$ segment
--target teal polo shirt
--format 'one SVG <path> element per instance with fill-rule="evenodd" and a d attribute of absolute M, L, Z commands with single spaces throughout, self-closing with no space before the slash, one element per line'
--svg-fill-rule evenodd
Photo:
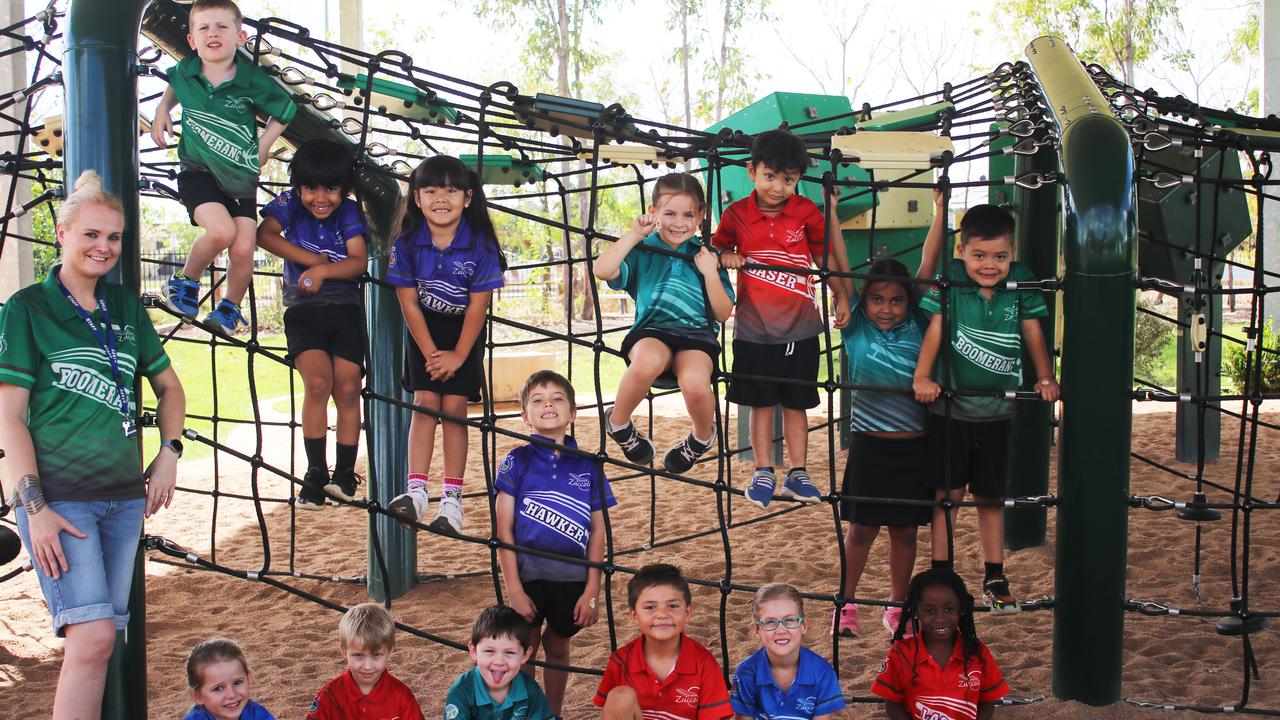
<path fill-rule="evenodd" d="M 258 162 L 259 139 L 255 113 L 259 112 L 286 124 L 292 120 L 297 109 L 288 92 L 259 66 L 237 54 L 235 61 L 236 70 L 233 77 L 215 88 L 202 74 L 202 62 L 197 55 L 182 60 L 168 72 L 168 80 L 182 109 L 182 133 L 177 153 L 184 169 L 199 169 L 213 174 L 220 188 L 232 199 L 255 198 L 260 169 Z"/>
<path fill-rule="evenodd" d="M 610 288 L 627 292 L 636 301 L 634 328 L 658 329 L 705 338 L 714 344 L 720 328 L 719 322 L 708 323 L 709 307 L 703 288 L 703 278 L 691 259 L 704 245 L 698 238 L 692 236 L 673 251 L 687 257 L 676 257 L 660 252 L 653 252 L 644 248 L 672 249 L 654 231 L 628 253 L 619 267 L 619 275 L 607 283 Z M 731 302 L 735 297 L 727 271 L 720 267 L 717 274 Z"/>
<path fill-rule="evenodd" d="M 98 501 L 135 499 L 145 496 L 138 440 L 124 435 L 116 385 L 107 353 L 60 290 L 56 276 L 62 266 L 56 265 L 44 282 L 26 287 L 11 297 L 0 310 L 0 382 L 29 389 L 27 426 L 33 442 L 38 471 L 46 500 Z M 116 340 L 121 379 L 127 390 L 131 414 L 136 415 L 135 375 L 154 376 L 171 365 L 158 336 L 138 297 L 120 285 L 99 281 Z M 105 341 L 102 313 L 96 306 L 85 308 Z"/>
<path fill-rule="evenodd" d="M 477 668 L 473 668 L 458 677 L 448 691 L 444 711 L 444 720 L 549 720 L 552 716 L 548 701 L 537 682 L 519 670 L 508 689 L 507 695 L 502 703 L 495 703 Z"/>
<path fill-rule="evenodd" d="M 949 347 L 941 347 L 932 375 L 944 387 L 963 390 L 1008 391 L 1020 387 L 1022 376 L 1022 320 L 1047 317 L 1048 311 L 1040 290 L 1016 291 L 1007 289 L 1002 281 L 987 299 L 976 286 L 948 287 L 948 318 L 951 327 Z M 952 399 L 951 414 L 954 418 L 972 421 L 1004 420 L 1014 414 L 1014 402 L 1000 397 L 958 396 Z M 941 314 L 941 290 L 934 285 L 921 301 L 920 308 L 931 314 Z M 953 258 L 946 267 L 946 279 L 956 281 L 969 281 L 963 261 Z M 1036 280 L 1031 272 L 1019 262 L 1012 262 L 1006 281 L 1025 282 Z M 942 398 L 930 405 L 930 411 L 939 414 L 946 413 Z M 949 353 L 944 364 L 943 353 Z M 944 365 L 948 370 L 944 378 Z"/>

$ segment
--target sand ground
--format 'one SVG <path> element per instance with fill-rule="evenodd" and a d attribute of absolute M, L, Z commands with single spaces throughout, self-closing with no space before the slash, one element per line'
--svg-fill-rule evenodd
<path fill-rule="evenodd" d="M 228 635 L 244 645 L 255 670 L 254 697 L 284 720 L 301 720 L 317 687 L 342 670 L 335 633 L 338 613 L 261 583 L 161 564 L 153 552 L 147 567 L 149 716 L 177 719 L 188 705 L 182 666 L 190 645 L 209 636 Z M 1123 696 L 1140 700 L 1211 705 L 1239 704 L 1242 685 L 1242 642 L 1215 634 L 1213 619 L 1125 615 Z M 666 479 L 637 478 L 615 484 L 619 504 L 610 512 L 617 563 L 634 567 L 654 560 L 678 563 L 690 577 L 718 580 L 726 576 L 726 555 L 719 533 L 667 546 L 661 542 L 720 525 L 715 491 Z M 1188 608 L 1226 608 L 1230 593 L 1230 523 L 1203 524 L 1200 602 L 1193 589 L 1195 525 L 1167 512 L 1130 511 L 1127 596 Z M 728 531 L 733 582 L 754 585 L 782 579 L 814 593 L 834 593 L 838 586 L 839 536 L 830 505 L 822 504 Z M 43 717 L 52 700 L 62 653 L 32 572 L 0 585 L 0 704 L 6 717 Z M 496 600 L 489 549 L 423 533 L 417 539 L 420 572 L 481 575 L 422 583 L 392 605 L 397 621 L 464 643 L 477 609 Z M 1052 699 L 1052 613 L 1029 612 L 1007 617 L 978 617 L 978 634 L 990 645 L 1017 698 L 1047 698 L 1029 706 L 1000 708 L 998 715 L 1011 718 L 1139 718 L 1154 713 L 1121 703 L 1101 709 Z M 293 515 L 287 505 L 264 502 L 265 531 L 271 547 L 270 569 L 334 576 L 365 576 L 368 515 L 347 506 Z M 203 557 L 211 557 L 216 534 L 216 561 L 237 569 L 261 569 L 264 546 L 253 502 L 221 498 L 215 512 L 210 497 L 184 493 L 175 507 L 150 520 L 146 532 L 171 539 Z M 468 665 L 467 654 L 402 632 L 390 667 L 416 694 L 427 717 L 440 717 L 445 689 Z M 876 608 L 863 609 L 861 638 L 840 641 L 838 670 L 847 693 L 865 698 L 889 643 Z M 1253 523 L 1252 592 L 1256 608 L 1275 609 L 1280 524 L 1261 512 Z M 1009 555 L 1008 570 L 1023 598 L 1053 595 L 1054 511 L 1049 512 L 1049 544 Z M 1194 473 L 1173 459 L 1173 415 L 1168 405 L 1135 405 L 1133 450 Z M 1280 709 L 1280 645 L 1275 626 L 1252 637 L 1261 677 L 1251 684 L 1250 706 Z M 728 597 L 725 622 L 729 659 L 734 664 L 754 650 L 746 592 Z M 698 586 L 689 634 L 721 654 L 718 590 Z M 1131 493 L 1189 499 L 1192 484 L 1135 461 Z M 1280 490 L 1280 445 L 1263 429 L 1257 458 L 1255 496 L 1271 500 Z M 965 511 L 957 527 L 958 567 L 973 586 L 981 577 L 974 512 Z M 610 632 L 603 622 L 579 634 L 572 662 L 581 667 L 602 668 L 610 651 Z M 811 433 L 809 466 L 821 488 L 838 481 L 846 460 L 841 452 L 828 468 L 826 432 Z M 344 605 L 367 600 L 364 586 L 286 577 L 290 585 Z M 1237 422 L 1223 421 L 1223 457 L 1207 465 L 1206 477 L 1228 485 L 1234 481 Z M 689 429 L 679 404 L 664 403 L 654 413 L 659 448 L 670 446 Z M 577 675 L 570 680 L 565 713 L 571 719 L 591 716 L 595 678 Z M 807 642 L 816 652 L 830 657 L 829 606 L 810 602 Z M 884 537 L 877 541 L 859 596 L 887 597 Z M 251 478 L 235 459 L 222 458 L 218 486 L 222 492 L 251 494 Z M 635 634 L 625 614 L 625 573 L 614 577 L 612 613 L 620 645 Z M 182 463 L 181 485 L 211 489 L 212 461 Z M 490 516 L 485 498 L 466 501 L 468 532 L 488 536 Z M 764 514 L 738 497 L 728 498 L 722 510 L 736 522 Z M 596 418 L 583 416 L 577 426 L 578 441 L 587 448 L 600 446 Z M 288 458 L 289 436 L 267 434 L 263 451 L 268 460 Z M 284 482 L 261 472 L 257 487 L 264 498 L 288 495 Z M 472 449 L 468 490 L 482 488 L 482 458 Z M 849 717 L 884 717 L 882 708 L 859 704 L 852 707 Z M 734 462 L 731 484 L 740 488 L 748 473 Z M 714 480 L 714 463 L 692 473 L 695 478 Z M 514 443 L 498 439 L 499 460 Z M 232 439 L 252 449 L 252 434 Z M 1226 493 L 1210 492 L 1210 500 L 1226 500 Z"/>

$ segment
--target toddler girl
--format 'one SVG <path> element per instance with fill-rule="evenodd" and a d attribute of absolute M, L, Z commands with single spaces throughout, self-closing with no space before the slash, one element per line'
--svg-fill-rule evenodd
<path fill-rule="evenodd" d="M 455 157 L 436 156 L 423 161 L 411 175 L 409 199 L 388 265 L 387 281 L 397 287 L 397 295 L 411 340 L 405 343 L 403 386 L 414 393 L 414 404 L 449 416 L 466 417 L 468 398 L 478 394 L 483 378 L 484 325 L 492 291 L 502 286 L 506 260 L 499 245 L 478 175 Z M 413 413 L 409 433 L 407 492 L 392 500 L 389 509 L 423 523 L 429 503 L 428 481 L 438 417 L 421 411 Z M 445 420 L 443 431 L 443 487 L 437 515 L 429 526 L 440 533 L 461 534 L 463 517 L 461 496 L 468 451 L 467 425 Z"/>

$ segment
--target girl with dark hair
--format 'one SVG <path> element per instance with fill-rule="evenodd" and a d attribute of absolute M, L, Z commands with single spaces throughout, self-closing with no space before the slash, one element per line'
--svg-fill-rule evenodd
<path fill-rule="evenodd" d="M 357 477 L 354 471 L 361 425 L 360 395 L 364 370 L 365 326 L 361 284 L 357 280 L 367 265 L 366 223 L 358 204 L 348 196 L 355 185 L 352 146 L 317 138 L 298 147 L 290 164 L 290 188 L 260 210 L 263 218 L 256 233 L 259 246 L 284 260 L 283 286 L 284 322 L 288 354 L 303 380 L 302 429 L 308 468 L 296 501 L 298 509 L 322 509 L 326 492 L 350 502 L 356 498 Z M 336 464 L 330 478 L 327 459 L 328 406 L 331 396 L 336 408 Z"/>
<path fill-rule="evenodd" d="M 890 600 L 901 601 L 914 568 L 918 527 L 929 522 L 931 509 L 927 504 L 907 505 L 852 501 L 850 497 L 887 498 L 928 502 L 933 495 L 924 482 L 926 408 L 908 393 L 928 318 L 917 306 L 918 293 L 907 268 L 895 258 L 879 258 L 867 271 L 873 277 L 865 281 L 854 303 L 850 323 L 842 330 L 848 364 L 847 382 L 860 387 L 898 388 L 902 391 L 859 389 L 851 391 L 850 426 L 852 433 L 842 489 L 841 517 L 850 524 L 844 539 L 845 567 L 841 596 L 854 599 L 872 545 L 882 526 L 889 527 Z M 928 278 L 934 273 L 941 250 L 946 199 L 935 190 L 935 215 L 924 245 L 916 278 Z M 833 621 L 837 633 L 854 637 L 858 632 L 858 607 L 852 603 L 840 606 Z M 892 632 L 902 611 L 900 607 L 887 607 L 882 622 Z"/>
<path fill-rule="evenodd" d="M 414 393 L 414 404 L 447 416 L 466 417 L 468 401 L 481 387 L 485 320 L 492 290 L 502 287 L 506 261 L 496 236 L 478 174 L 454 157 L 436 156 L 423 161 L 410 176 L 409 200 L 404 204 L 400 235 L 394 242 L 386 280 L 395 287 L 410 338 L 405 344 L 403 386 Z M 418 411 L 412 417 L 409 434 L 407 492 L 395 497 L 389 508 L 422 524 L 429 504 L 428 480 L 438 416 Z M 468 451 L 467 426 L 447 419 L 443 421 L 443 489 L 436 517 L 429 525 L 440 533 L 461 534 L 463 517 L 461 492 Z"/>
<path fill-rule="evenodd" d="M 962 579 L 952 569 L 936 568 L 921 573 L 913 578 L 908 589 L 905 610 L 894 633 L 892 646 L 879 674 L 871 687 L 872 692 L 886 700 L 886 711 L 890 720 L 988 720 L 993 716 L 995 703 L 1009 691 L 1000 669 L 986 645 L 977 638 L 974 622 L 974 598 L 967 590 Z"/>

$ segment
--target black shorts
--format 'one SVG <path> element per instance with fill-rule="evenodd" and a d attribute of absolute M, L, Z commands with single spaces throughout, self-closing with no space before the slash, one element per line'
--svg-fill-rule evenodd
<path fill-rule="evenodd" d="M 626 365 L 630 365 L 629 353 L 638 341 L 645 338 L 655 338 L 669 347 L 674 355 L 684 350 L 696 350 L 706 353 L 710 358 L 714 369 L 721 349 L 718 343 L 704 338 L 653 328 L 632 329 L 625 337 L 621 346 L 621 352 Z M 679 386 L 673 366 L 660 375 L 654 382 L 655 387 L 672 388 Z"/>
<path fill-rule="evenodd" d="M 819 339 L 816 335 L 810 338 L 790 343 L 772 344 L 760 344 L 734 339 L 732 373 L 788 380 L 804 381 L 804 384 L 782 383 L 762 380 L 731 378 L 726 395 L 729 401 L 742 406 L 767 407 L 778 405 L 791 409 L 805 410 L 819 406 L 820 399 L 816 384 L 819 359 Z"/>
<path fill-rule="evenodd" d="M 284 313 L 284 322 L 287 350 L 291 360 L 307 350 L 320 350 L 332 356 L 342 358 L 355 364 L 364 370 L 366 327 L 363 306 L 358 304 L 338 304 L 334 305 L 301 305 L 287 308 Z"/>
<path fill-rule="evenodd" d="M 940 490 L 947 485 L 947 439 L 950 432 L 950 469 L 949 488 L 956 489 L 967 487 L 974 496 L 991 499 L 1005 497 L 1011 427 L 1011 419 L 976 422 L 952 418 L 949 422 L 945 416 L 930 412 L 927 426 L 928 450 L 926 485 Z"/>
<path fill-rule="evenodd" d="M 570 638 L 582 629 L 574 623 L 574 610 L 577 602 L 584 592 L 586 586 L 585 582 L 538 580 L 531 580 L 523 583 L 525 592 L 531 600 L 537 613 L 532 623 L 535 628 L 539 628 L 545 620 L 550 631 L 562 638 Z"/>
<path fill-rule="evenodd" d="M 927 436 L 903 439 L 892 439 L 872 436 L 864 433 L 852 433 L 841 493 L 845 496 L 854 496 L 923 501 L 934 501 L 934 493 L 925 483 Z M 927 505 L 903 505 L 853 501 L 841 499 L 841 519 L 863 525 L 886 526 L 920 526 L 930 522 L 932 508 Z"/>
<path fill-rule="evenodd" d="M 199 170 L 181 170 L 177 178 L 179 199 L 190 214 L 190 225 L 197 225 L 194 215 L 196 208 L 207 203 L 219 203 L 227 209 L 232 218 L 245 217 L 257 221 L 255 198 L 230 198 L 219 186 L 213 174 Z"/>
<path fill-rule="evenodd" d="M 451 379 L 444 381 L 432 380 L 425 367 L 425 359 L 411 335 L 406 332 L 404 342 L 404 358 L 402 386 L 407 392 L 428 391 L 443 395 L 462 395 L 473 401 L 479 401 L 483 375 L 483 358 L 485 339 L 485 333 L 482 329 L 471 349 L 470 353 Z M 450 350 L 456 347 L 463 325 L 463 315 L 448 315 L 423 311 L 423 315 L 433 342 L 439 350 Z"/>

